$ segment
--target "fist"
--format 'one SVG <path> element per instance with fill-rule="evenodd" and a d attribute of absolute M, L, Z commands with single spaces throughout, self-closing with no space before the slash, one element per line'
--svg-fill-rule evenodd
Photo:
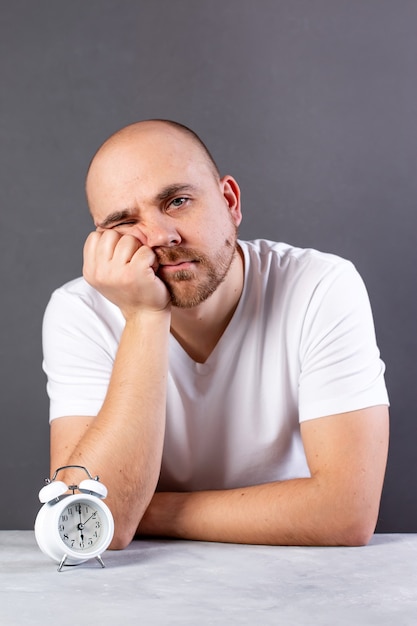
<path fill-rule="evenodd" d="M 86 281 L 108 299 L 119 307 L 126 319 L 138 312 L 144 310 L 158 311 L 168 308 L 170 304 L 170 298 L 166 285 L 155 275 L 158 265 L 156 257 L 152 249 L 144 245 L 136 238 L 130 235 L 121 235 L 113 230 L 107 230 L 103 232 L 94 231 L 88 236 L 84 248 L 84 255 L 83 274 Z"/>

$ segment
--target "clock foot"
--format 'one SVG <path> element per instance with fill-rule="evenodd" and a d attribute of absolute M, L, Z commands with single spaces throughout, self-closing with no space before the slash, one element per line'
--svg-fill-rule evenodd
<path fill-rule="evenodd" d="M 67 556 L 68 555 L 64 554 L 60 563 L 57 571 L 59 572 L 63 569 L 62 568 L 64 565 L 67 558 Z"/>
<path fill-rule="evenodd" d="M 96 558 L 96 559 L 100 564 L 102 568 L 105 568 L 105 565 L 101 557 L 101 555 L 98 555 Z"/>

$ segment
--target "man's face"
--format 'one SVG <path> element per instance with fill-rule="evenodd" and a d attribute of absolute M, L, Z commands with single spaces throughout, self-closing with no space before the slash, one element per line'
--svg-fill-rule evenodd
<path fill-rule="evenodd" d="M 201 149 L 191 140 L 176 130 L 158 125 L 151 125 L 133 136 L 125 138 L 98 155 L 90 170 L 87 185 L 87 193 L 91 212 L 98 230 L 112 229 L 123 235 L 132 235 L 155 252 L 159 264 L 153 268 L 168 288 L 174 306 L 185 308 L 196 306 L 208 298 L 226 277 L 236 251 L 237 228 L 241 219 L 238 186 L 230 176 L 219 180 Z"/>

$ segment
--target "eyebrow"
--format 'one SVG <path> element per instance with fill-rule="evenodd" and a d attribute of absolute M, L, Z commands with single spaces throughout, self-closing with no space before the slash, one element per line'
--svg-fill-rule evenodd
<path fill-rule="evenodd" d="M 165 200 L 181 192 L 195 192 L 197 188 L 193 185 L 189 184 L 172 184 L 162 189 L 160 193 L 156 195 L 156 199 L 160 201 Z"/>
<path fill-rule="evenodd" d="M 165 187 L 156 195 L 155 200 L 158 202 L 164 201 L 177 194 L 183 192 L 196 192 L 196 186 L 189 184 L 173 184 Z M 108 228 L 121 221 L 134 217 L 136 213 L 131 209 L 125 209 L 116 211 L 108 215 L 103 222 L 97 224 L 97 227 L 104 228 Z"/>
<path fill-rule="evenodd" d="M 133 217 L 133 211 L 128 209 L 124 209 L 126 210 L 116 211 L 107 216 L 103 222 L 97 224 L 97 227 L 104 228 L 108 228 L 116 223 Z"/>

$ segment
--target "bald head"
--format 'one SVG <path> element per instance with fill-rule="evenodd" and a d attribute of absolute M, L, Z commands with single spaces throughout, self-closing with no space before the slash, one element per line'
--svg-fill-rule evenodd
<path fill-rule="evenodd" d="M 177 139 L 193 148 L 193 151 L 199 154 L 200 158 L 204 159 L 217 180 L 220 176 L 219 170 L 216 163 L 207 147 L 197 134 L 192 130 L 186 126 L 175 121 L 162 119 L 150 119 L 131 124 L 117 131 L 106 140 L 97 151 L 93 157 L 88 168 L 86 180 L 87 195 L 88 197 L 89 178 L 96 165 L 101 163 L 112 155 L 120 153 L 125 149 L 130 149 L 134 144 L 139 152 L 141 148 L 146 152 L 146 146 L 151 142 L 158 140 L 164 142 L 164 135 L 168 143 L 170 138 L 177 136 Z"/>

